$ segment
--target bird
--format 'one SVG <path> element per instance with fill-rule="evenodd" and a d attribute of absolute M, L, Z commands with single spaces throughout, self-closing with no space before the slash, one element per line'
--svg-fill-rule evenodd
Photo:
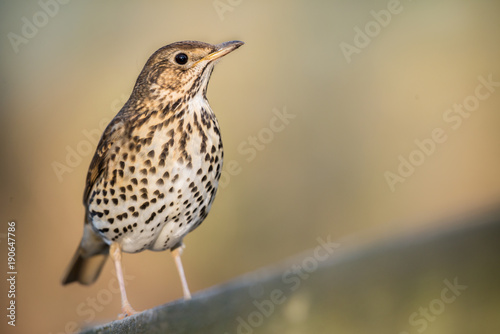
<path fill-rule="evenodd" d="M 139 75 L 128 100 L 104 130 L 88 169 L 83 199 L 85 210 L 83 237 L 62 279 L 62 285 L 77 282 L 86 285 L 95 283 L 109 255 L 114 263 L 121 294 L 122 307 L 120 319 L 137 313 L 130 304 L 126 294 L 121 259 L 123 253 L 136 253 L 146 250 L 159 251 L 170 250 L 178 270 L 185 300 L 191 298 L 181 259 L 184 237 L 200 225 L 207 216 L 214 201 L 222 171 L 224 153 L 218 121 L 208 102 L 206 95 L 208 84 L 215 65 L 221 58 L 243 45 L 242 41 L 231 41 L 215 45 L 197 41 L 181 41 L 164 46 L 151 55 Z"/>

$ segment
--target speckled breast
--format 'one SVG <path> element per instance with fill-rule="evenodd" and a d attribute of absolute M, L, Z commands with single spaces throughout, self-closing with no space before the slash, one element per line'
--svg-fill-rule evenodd
<path fill-rule="evenodd" d="M 88 216 L 96 232 L 100 234 L 107 243 L 118 242 L 124 252 L 138 252 L 146 249 L 159 250 L 174 248 L 180 245 L 184 236 L 198 226 L 206 217 L 214 200 L 222 168 L 223 148 L 217 121 L 209 105 L 188 105 L 175 112 L 154 112 L 143 122 L 117 141 L 111 148 L 107 171 L 95 182 L 88 200 Z"/>

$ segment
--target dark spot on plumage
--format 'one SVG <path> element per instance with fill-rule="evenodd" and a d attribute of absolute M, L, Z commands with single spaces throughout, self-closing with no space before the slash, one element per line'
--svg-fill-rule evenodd
<path fill-rule="evenodd" d="M 142 146 L 143 145 L 140 144 L 136 145 L 135 149 L 137 153 L 138 152 L 141 150 Z"/>
<path fill-rule="evenodd" d="M 135 211 L 137 212 L 132 213 L 132 216 L 137 218 L 139 216 L 139 212 Z"/>
<path fill-rule="evenodd" d="M 212 172 L 213 171 L 213 167 L 211 164 L 208 169 L 208 172 Z"/>
<path fill-rule="evenodd" d="M 116 157 L 116 155 L 115 153 L 111 154 L 110 159 L 110 160 L 114 161 Z"/>
<path fill-rule="evenodd" d="M 118 203 L 118 199 L 117 198 L 113 198 L 112 201 L 116 206 Z"/>
<path fill-rule="evenodd" d="M 104 198 L 103 200 L 104 204 L 108 204 L 109 203 L 109 199 L 108 198 Z"/>
<path fill-rule="evenodd" d="M 185 114 L 185 110 L 184 109 L 182 110 L 175 115 L 176 118 L 180 118 Z"/>
<path fill-rule="evenodd" d="M 123 153 L 122 155 L 122 159 L 125 160 L 127 160 L 128 156 L 128 153 Z"/>
<path fill-rule="evenodd" d="M 204 160 L 206 161 L 210 161 L 210 154 L 208 153 L 206 153 Z"/>
<path fill-rule="evenodd" d="M 183 198 L 182 197 L 182 194 L 180 194 L 176 197 L 179 199 Z"/>
<path fill-rule="evenodd" d="M 184 158 L 183 157 L 179 157 L 181 158 L 177 158 L 179 159 L 177 160 L 179 164 L 183 164 L 184 160 Z"/>
<path fill-rule="evenodd" d="M 136 160 L 136 156 L 134 155 L 132 155 L 130 159 L 132 161 L 130 162 L 135 162 Z"/>
<path fill-rule="evenodd" d="M 134 212 L 135 211 L 135 207 L 133 206 L 131 206 L 127 209 L 131 212 Z"/>
<path fill-rule="evenodd" d="M 186 206 L 186 208 L 190 208 L 191 207 L 191 203 L 188 203 Z"/>
<path fill-rule="evenodd" d="M 102 211 L 105 213 L 103 214 L 108 215 L 110 211 L 106 209 Z"/>
<path fill-rule="evenodd" d="M 149 159 L 145 161 L 144 164 L 145 166 L 150 167 L 151 167 L 152 163 L 151 165 L 151 159 L 150 161 Z"/>
<path fill-rule="evenodd" d="M 156 216 L 156 212 L 153 212 L 149 218 L 145 221 L 145 224 L 149 224 L 155 217 Z"/>
<path fill-rule="evenodd" d="M 179 174 L 177 174 L 175 175 L 174 176 L 172 179 L 172 182 L 175 183 L 179 178 Z"/>
<path fill-rule="evenodd" d="M 97 206 L 98 205 L 100 205 L 101 201 L 101 199 L 96 199 Z"/>
<path fill-rule="evenodd" d="M 220 131 L 217 126 L 214 126 L 214 131 L 220 138 Z"/>
<path fill-rule="evenodd" d="M 165 196 L 165 194 L 163 193 L 159 194 L 158 197 L 159 199 L 163 199 Z"/>
<path fill-rule="evenodd" d="M 165 165 L 165 159 L 161 159 L 159 162 L 159 166 L 162 167 L 166 166 Z"/>
<path fill-rule="evenodd" d="M 146 178 L 142 178 L 141 181 L 142 184 L 147 185 L 148 183 L 148 179 Z"/>
<path fill-rule="evenodd" d="M 206 141 L 202 141 L 200 145 L 200 154 L 202 154 L 206 152 Z"/>
<path fill-rule="evenodd" d="M 169 192 L 171 193 L 174 192 L 174 187 L 170 187 L 172 188 L 169 188 Z"/>
<path fill-rule="evenodd" d="M 175 111 L 175 110 L 181 103 L 181 99 L 179 99 L 175 101 L 172 105 L 171 109 Z"/>
<path fill-rule="evenodd" d="M 118 227 L 117 229 L 116 227 L 113 231 L 116 233 L 120 232 L 119 231 Z"/>
<path fill-rule="evenodd" d="M 147 193 L 143 193 L 142 195 L 141 193 L 141 198 L 146 199 L 148 199 L 148 194 Z"/>
<path fill-rule="evenodd" d="M 151 158 L 154 158 L 155 154 L 155 152 L 156 151 L 152 150 L 148 152 L 147 156 Z"/>
<path fill-rule="evenodd" d="M 205 175 L 203 176 L 201 181 L 204 182 L 207 180 L 207 176 Z"/>
<path fill-rule="evenodd" d="M 128 184 L 130 185 L 127 185 L 126 189 L 127 187 L 127 190 L 132 191 L 133 189 L 132 185 Z"/>
<path fill-rule="evenodd" d="M 150 204 L 149 201 L 147 201 L 143 203 L 140 207 L 141 210 L 145 210 Z"/>
<path fill-rule="evenodd" d="M 150 167 L 149 171 L 151 174 L 155 174 L 156 172 L 156 167 L 152 166 L 154 167 Z"/>
<path fill-rule="evenodd" d="M 156 182 L 156 184 L 160 186 L 164 185 L 164 182 L 162 178 L 159 178 Z"/>
<path fill-rule="evenodd" d="M 127 231 L 127 227 L 123 227 L 122 231 L 123 229 L 123 233 L 126 233 Z"/>
<path fill-rule="evenodd" d="M 136 178 L 132 178 L 130 181 L 135 185 L 138 185 L 138 182 Z"/>
<path fill-rule="evenodd" d="M 183 131 L 184 119 L 180 119 L 178 122 L 177 130 L 178 132 L 182 132 Z"/>
<path fill-rule="evenodd" d="M 134 222 L 133 227 L 137 227 L 137 223 L 135 223 Z"/>
<path fill-rule="evenodd" d="M 134 201 L 137 201 L 137 196 L 136 195 L 132 195 L 130 198 Z"/>
<path fill-rule="evenodd" d="M 133 166 L 129 166 L 129 169 L 130 173 L 134 173 L 135 169 L 135 167 Z"/>
<path fill-rule="evenodd" d="M 126 195 L 125 194 L 121 194 L 119 195 L 120 199 L 122 199 L 124 202 L 126 199 Z"/>
<path fill-rule="evenodd" d="M 155 198 L 153 198 L 149 201 L 154 204 L 155 203 L 157 202 L 157 199 Z"/>
<path fill-rule="evenodd" d="M 128 148 L 131 152 L 135 147 L 135 143 L 134 142 L 130 142 Z"/>
<path fill-rule="evenodd" d="M 172 207 L 174 206 L 174 202 L 170 202 L 169 206 Z"/>
<path fill-rule="evenodd" d="M 157 212 L 162 213 L 166 207 L 166 205 L 163 205 L 159 210 L 159 211 Z"/>
<path fill-rule="evenodd" d="M 125 193 L 126 192 L 126 188 L 123 186 L 122 186 L 119 188 L 120 192 Z"/>
<path fill-rule="evenodd" d="M 145 175 L 147 175 L 147 169 L 145 168 L 143 168 L 139 170 L 140 174 Z"/>

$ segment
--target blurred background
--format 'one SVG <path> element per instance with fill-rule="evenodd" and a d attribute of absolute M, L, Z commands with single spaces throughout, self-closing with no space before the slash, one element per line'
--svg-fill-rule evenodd
<path fill-rule="evenodd" d="M 17 222 L 17 325 L 15 329 L 1 322 L 0 332 L 70 333 L 87 323 L 103 323 L 115 318 L 120 308 L 119 294 L 102 294 L 114 280 L 113 266 L 109 260 L 97 282 L 89 287 L 59 284 L 63 273 L 80 240 L 84 213 L 82 202 L 85 176 L 100 134 L 127 99 L 146 59 L 161 46 L 180 40 L 198 40 L 215 44 L 236 39 L 246 44 L 217 64 L 207 93 L 221 126 L 225 151 L 225 170 L 213 209 L 205 222 L 185 239 L 184 267 L 193 293 L 224 282 L 316 246 L 320 236 L 353 248 L 390 237 L 452 227 L 453 218 L 497 204 L 500 199 L 500 61 L 500 1 L 323 1 L 309 2 L 220 0 L 181 2 L 149 1 L 71 1 L 65 4 L 50 0 L 0 3 L 0 88 L 1 212 L 0 248 L 5 255 L 5 236 L 9 219 Z M 124 255 L 128 297 L 136 310 L 144 310 L 183 296 L 173 260 L 167 252 Z M 2 281 L 1 309 L 7 306 L 6 287 Z"/>

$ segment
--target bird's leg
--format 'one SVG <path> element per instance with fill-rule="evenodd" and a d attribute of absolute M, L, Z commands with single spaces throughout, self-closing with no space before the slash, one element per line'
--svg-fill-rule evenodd
<path fill-rule="evenodd" d="M 118 243 L 115 242 L 110 245 L 110 255 L 114 263 L 119 284 L 121 294 L 122 308 L 122 314 L 119 315 L 119 318 L 122 319 L 126 317 L 137 313 L 131 306 L 127 298 L 123 276 L 123 273 L 121 263 L 121 251 L 120 247 Z"/>
<path fill-rule="evenodd" d="M 177 268 L 181 281 L 184 295 L 184 299 L 188 300 L 191 299 L 191 295 L 188 286 L 184 272 L 182 263 L 181 258 L 182 253 L 184 246 L 185 245 L 180 245 L 182 246 L 178 247 L 171 252 L 176 264 Z"/>

